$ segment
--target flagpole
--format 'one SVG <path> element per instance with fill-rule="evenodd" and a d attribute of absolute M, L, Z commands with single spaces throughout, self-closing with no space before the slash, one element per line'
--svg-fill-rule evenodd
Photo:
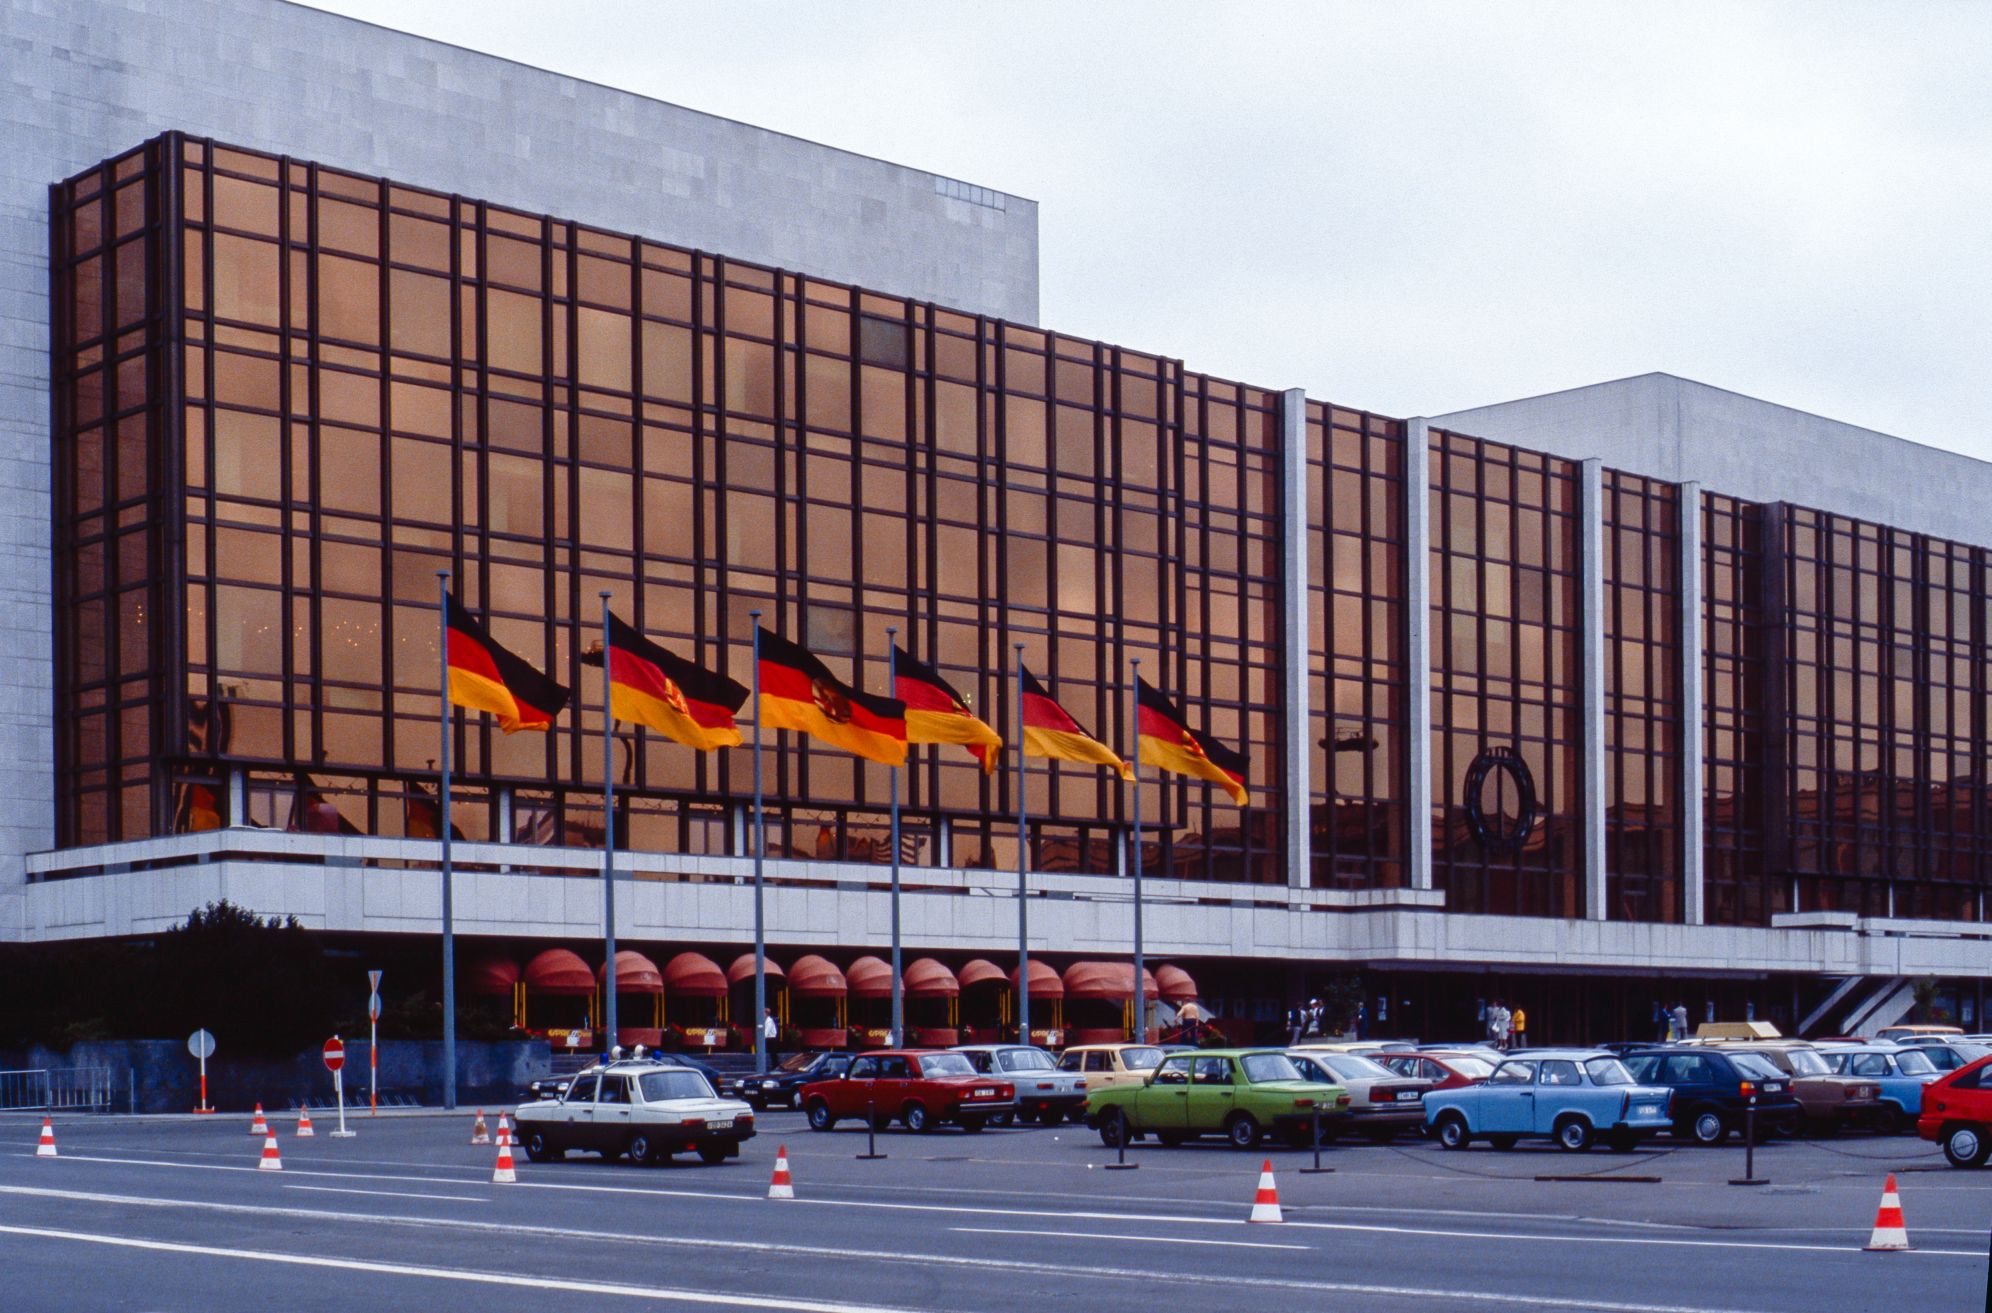
<path fill-rule="evenodd" d="M 441 885 L 443 960 L 442 975 L 443 1009 L 444 1107 L 454 1111 L 456 1107 L 456 1017 L 454 967 L 453 872 L 451 842 L 451 709 L 449 694 L 448 624 L 449 570 L 436 570 L 439 587 L 439 622 L 441 682 L 439 812 L 439 835 L 441 846 Z"/>
<path fill-rule="evenodd" d="M 613 660 L 609 610 L 610 590 L 601 590 L 598 594 L 601 601 L 604 685 L 603 769 L 604 773 L 604 904 L 606 985 L 604 1005 L 605 1037 L 604 1052 L 613 1049 L 619 1042 L 617 994 L 618 983 L 614 889 L 615 866 L 613 735 L 612 694 L 613 682 Z"/>
<path fill-rule="evenodd" d="M 891 873 L 891 1044 L 902 1047 L 906 1042 L 903 1021 L 901 924 L 900 894 L 901 890 L 901 821 L 898 767 L 890 767 L 891 808 L 890 815 Z M 887 649 L 888 698 L 896 698 L 896 626 L 887 626 L 886 632 L 888 639 Z"/>
<path fill-rule="evenodd" d="M 1132 722 L 1134 750 L 1132 755 L 1133 811 L 1133 992 L 1135 1007 L 1135 1042 L 1146 1044 L 1143 932 L 1143 874 L 1142 819 L 1140 787 L 1139 658 L 1133 658 L 1132 663 L 1134 681 L 1131 690 Z"/>
<path fill-rule="evenodd" d="M 1028 829 L 1025 768 L 1023 642 L 1015 642 L 1014 647 L 1016 663 L 1017 709 L 1017 742 L 1018 874 L 1018 915 L 1019 959 L 1017 996 L 1019 1021 L 1018 1042 L 1024 1045 L 1030 1044 L 1030 987 L 1028 943 L 1027 878 L 1028 864 Z"/>
<path fill-rule="evenodd" d="M 755 997 L 754 1014 L 756 1073 L 764 1075 L 769 1069 L 765 1020 L 767 1011 L 764 911 L 764 877 L 765 823 L 763 799 L 763 766 L 760 661 L 761 610 L 757 608 L 748 612 L 754 626 L 752 691 L 754 726 L 753 769 L 755 833 L 753 867 L 755 954 Z"/>

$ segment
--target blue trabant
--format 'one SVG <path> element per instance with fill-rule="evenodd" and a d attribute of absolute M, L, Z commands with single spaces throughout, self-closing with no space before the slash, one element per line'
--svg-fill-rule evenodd
<path fill-rule="evenodd" d="M 1631 1151 L 1643 1137 L 1671 1128 L 1668 1088 L 1638 1085 L 1617 1057 L 1605 1051 L 1540 1049 L 1503 1060 L 1483 1084 L 1431 1092 L 1425 1097 L 1427 1129 L 1445 1149 L 1464 1149 L 1480 1138 L 1503 1150 L 1525 1137 L 1549 1137 L 1565 1150 L 1582 1151 L 1600 1139 L 1618 1151 Z"/>
<path fill-rule="evenodd" d="M 1864 1046 L 1837 1046 L 1821 1052 L 1836 1073 L 1871 1079 L 1878 1086 L 1882 1105 L 1874 1117 L 1874 1129 L 1883 1134 L 1895 1134 L 1914 1127 L 1921 1109 L 1923 1088 L 1943 1075 L 1919 1049 L 1880 1042 Z"/>

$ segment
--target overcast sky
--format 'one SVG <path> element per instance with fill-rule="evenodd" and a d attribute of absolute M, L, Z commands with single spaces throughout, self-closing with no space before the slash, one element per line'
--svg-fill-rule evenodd
<path fill-rule="evenodd" d="M 1182 358 L 1192 368 L 1398 415 L 1436 413 L 1660 369 L 1914 439 L 1992 459 L 1992 3 L 1463 4 L 905 3 L 460 0 L 316 0 L 322 7 L 1039 200 L 1044 325 Z"/>

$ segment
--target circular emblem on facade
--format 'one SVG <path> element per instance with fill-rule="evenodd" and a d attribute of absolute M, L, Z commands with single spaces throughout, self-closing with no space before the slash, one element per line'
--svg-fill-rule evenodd
<path fill-rule="evenodd" d="M 1537 795 L 1532 774 L 1526 762 L 1517 751 L 1507 748 L 1485 749 L 1473 760 L 1465 776 L 1462 803 L 1470 833 L 1481 846 L 1491 852 L 1513 854 L 1522 851 L 1539 820 Z M 1484 788 L 1490 776 L 1499 771 L 1516 794 L 1515 815 L 1511 820 L 1498 811 L 1490 815 L 1484 802 Z"/>
<path fill-rule="evenodd" d="M 853 719 L 851 705 L 846 695 L 820 679 L 813 679 L 811 686 L 812 700 L 819 711 L 833 724 L 847 724 Z"/>

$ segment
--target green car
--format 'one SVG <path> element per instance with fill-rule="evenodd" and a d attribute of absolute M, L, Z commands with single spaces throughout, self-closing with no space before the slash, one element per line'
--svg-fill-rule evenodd
<path fill-rule="evenodd" d="M 1101 1089 L 1088 1094 L 1084 1117 L 1110 1149 L 1152 1133 L 1165 1146 L 1208 1134 L 1222 1134 L 1236 1147 L 1252 1148 L 1269 1132 L 1297 1147 L 1309 1145 L 1318 1119 L 1324 1131 L 1347 1117 L 1351 1097 L 1342 1086 L 1307 1081 L 1284 1053 L 1274 1050 L 1200 1050 L 1169 1055 L 1143 1082 Z"/>

